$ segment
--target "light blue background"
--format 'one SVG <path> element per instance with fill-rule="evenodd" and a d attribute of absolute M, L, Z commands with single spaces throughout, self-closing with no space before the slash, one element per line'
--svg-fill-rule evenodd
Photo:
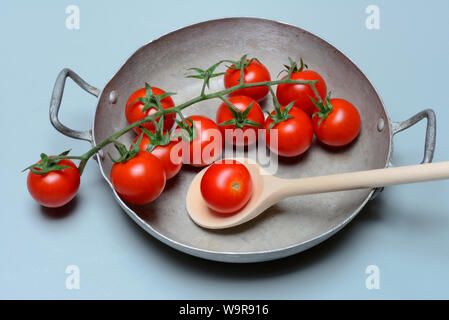
<path fill-rule="evenodd" d="M 40 152 L 57 153 L 71 146 L 74 154 L 80 154 L 89 146 L 83 142 L 70 140 L 54 130 L 48 120 L 48 108 L 51 91 L 58 72 L 64 67 L 70 67 L 95 86 L 102 88 L 126 59 L 143 44 L 178 28 L 204 20 L 230 16 L 266 17 L 300 26 L 323 37 L 345 53 L 363 70 L 379 91 L 393 121 L 403 120 L 428 106 L 435 109 L 438 120 L 437 148 L 434 161 L 449 160 L 449 150 L 446 139 L 449 135 L 448 85 L 449 63 L 449 2 L 444 0 L 422 1 L 260 1 L 120 1 L 2 1 L 0 5 L 0 92 L 2 149 L 0 194 L 2 207 L 0 215 L 0 298 L 177 298 L 261 298 L 353 298 L 360 299 L 421 298 L 449 298 L 449 183 L 445 181 L 388 188 L 378 199 L 370 203 L 350 225 L 330 240 L 304 253 L 279 261 L 254 265 L 232 265 L 204 261 L 178 252 L 159 243 L 133 223 L 117 205 L 93 161 L 87 167 L 78 197 L 64 217 L 58 218 L 32 201 L 26 190 L 26 175 L 19 171 L 37 159 Z M 89 129 L 96 100 L 68 81 L 61 114 L 62 121 L 73 128 Z M 422 156 L 425 125 L 421 124 L 395 137 L 394 161 L 398 164 L 418 163 Z M 65 267 L 73 263 L 81 268 L 81 290 L 65 289 Z M 366 7 L 371 3 L 380 7 L 381 30 L 367 30 L 364 25 Z M 365 289 L 365 268 L 371 264 L 379 265 L 381 275 L 381 290 Z M 81 12 L 81 30 L 67 30 L 65 9 L 68 4 L 77 4 Z"/>

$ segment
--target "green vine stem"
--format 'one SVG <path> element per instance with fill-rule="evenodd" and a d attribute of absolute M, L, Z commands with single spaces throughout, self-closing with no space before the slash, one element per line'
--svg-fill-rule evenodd
<path fill-rule="evenodd" d="M 163 115 L 174 113 L 181 114 L 181 110 L 199 102 L 216 98 L 219 99 L 223 96 L 231 93 L 240 89 L 263 86 L 271 87 L 280 84 L 303 84 L 310 85 L 315 93 L 320 103 L 321 99 L 314 85 L 319 81 L 315 80 L 305 81 L 291 80 L 288 76 L 287 79 L 253 83 L 245 83 L 241 82 L 236 86 L 216 92 L 206 94 L 202 89 L 201 94 L 194 98 L 176 106 L 165 109 L 161 109 L 149 116 L 133 123 L 116 132 L 105 139 L 80 156 L 59 155 L 51 158 L 55 160 L 70 159 L 80 160 L 78 167 L 81 176 L 89 159 L 103 148 L 111 143 L 113 143 L 120 137 L 129 131 L 148 122 L 153 121 Z M 212 69 L 211 75 L 215 76 Z M 205 79 L 208 81 L 210 76 Z M 202 87 L 205 88 L 205 83 Z M 33 165 L 27 168 L 33 167 Z"/>

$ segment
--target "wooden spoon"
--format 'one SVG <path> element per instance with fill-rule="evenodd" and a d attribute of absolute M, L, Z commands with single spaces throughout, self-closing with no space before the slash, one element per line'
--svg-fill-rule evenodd
<path fill-rule="evenodd" d="M 444 179 L 449 179 L 449 162 L 445 162 L 415 165 L 371 170 L 296 179 L 282 179 L 269 174 L 253 160 L 247 159 L 234 159 L 247 166 L 251 174 L 253 182 L 253 191 L 251 199 L 243 209 L 234 215 L 223 215 L 212 210 L 208 207 L 201 194 L 200 187 L 201 179 L 207 168 L 198 173 L 193 180 L 188 190 L 186 201 L 186 208 L 193 221 L 200 226 L 211 229 L 221 229 L 239 225 L 256 217 L 270 207 L 283 199 L 293 196 L 313 194 L 358 189 L 373 188 L 394 185 Z"/>

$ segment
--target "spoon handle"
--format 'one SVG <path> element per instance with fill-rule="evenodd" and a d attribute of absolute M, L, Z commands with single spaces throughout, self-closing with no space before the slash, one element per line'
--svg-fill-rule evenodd
<path fill-rule="evenodd" d="M 412 183 L 428 181 L 434 180 L 449 179 L 449 162 L 434 163 L 397 167 L 379 169 L 346 173 L 323 176 L 294 179 L 287 179 L 283 180 L 282 194 L 286 197 L 300 195 L 313 194 L 329 192 L 349 190 L 371 188 Z"/>

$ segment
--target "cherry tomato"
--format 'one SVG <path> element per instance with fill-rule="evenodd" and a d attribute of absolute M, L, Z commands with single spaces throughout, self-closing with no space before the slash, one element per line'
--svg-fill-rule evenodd
<path fill-rule="evenodd" d="M 120 197 L 124 200 L 131 203 L 141 205 L 149 203 L 155 200 L 162 192 L 165 186 L 166 180 L 165 170 L 161 161 L 155 156 L 150 153 L 140 151 L 135 157 L 125 162 L 115 163 L 112 167 L 110 175 L 113 186 Z"/>
<path fill-rule="evenodd" d="M 174 150 L 174 148 L 179 142 L 179 137 L 166 145 L 159 145 L 154 148 L 151 153 L 161 160 L 163 166 L 166 174 L 166 179 L 169 179 L 175 176 L 180 170 L 182 166 L 182 156 L 180 150 Z M 140 149 L 145 152 L 150 142 L 150 138 L 146 135 L 143 135 L 140 145 Z M 136 137 L 133 142 L 136 143 L 139 137 Z"/>
<path fill-rule="evenodd" d="M 352 142 L 359 134 L 361 127 L 361 121 L 359 113 L 355 106 L 343 99 L 330 99 L 330 104 L 332 107 L 332 111 L 319 123 L 321 118 L 317 116 L 313 117 L 314 132 L 318 140 L 327 145 L 337 147 L 346 145 Z"/>
<path fill-rule="evenodd" d="M 237 212 L 245 206 L 251 198 L 252 192 L 252 179 L 249 171 L 246 166 L 235 160 L 220 160 L 210 166 L 203 175 L 201 182 L 201 192 L 203 197 L 207 204 L 211 209 L 220 213 L 228 214 Z"/>
<path fill-rule="evenodd" d="M 180 141 L 179 146 L 182 151 L 183 163 L 198 167 L 202 167 L 210 164 L 217 160 L 221 156 L 223 147 L 223 138 L 220 130 L 214 121 L 204 116 L 198 115 L 194 115 L 186 118 L 191 129 L 192 125 L 189 120 L 193 121 L 196 133 L 193 140 L 189 141 L 184 138 Z M 174 132 L 178 133 L 182 130 L 178 127 Z"/>
<path fill-rule="evenodd" d="M 78 168 L 76 166 L 71 160 L 63 159 L 58 162 L 58 165 L 72 167 L 70 168 L 48 172 L 48 173 L 41 175 L 36 174 L 30 171 L 27 178 L 27 183 L 28 191 L 35 200 L 43 206 L 53 208 L 60 207 L 66 204 L 74 198 L 79 188 L 80 182 L 80 176 Z"/>
<path fill-rule="evenodd" d="M 157 112 L 157 108 L 151 108 L 145 111 L 142 111 L 144 107 L 144 103 L 137 101 L 130 105 L 132 102 L 139 98 L 144 98 L 146 95 L 146 88 L 141 88 L 134 92 L 129 98 L 126 104 L 125 113 L 126 118 L 129 124 L 131 124 Z M 164 115 L 164 130 L 168 130 L 172 128 L 174 123 L 175 113 Z M 162 108 L 167 109 L 173 107 L 174 103 L 170 96 L 168 96 L 161 100 Z M 154 125 L 152 122 L 148 122 L 142 125 L 150 131 L 153 132 L 155 131 Z M 158 95 L 165 93 L 165 91 L 156 87 L 152 87 L 153 94 Z M 137 134 L 141 134 L 141 129 L 137 127 L 133 129 Z M 156 118 L 156 122 L 158 122 L 160 118 Z"/>
<path fill-rule="evenodd" d="M 267 117 L 265 123 L 265 137 L 267 145 L 273 152 L 285 157 L 292 157 L 300 155 L 309 149 L 313 139 L 313 128 L 312 121 L 305 112 L 300 109 L 294 107 L 289 111 L 289 115 L 293 116 L 293 117 L 274 125 L 270 130 L 269 128 L 273 120 L 269 117 Z M 273 130 L 277 130 L 277 146 L 273 135 Z M 275 111 L 271 112 L 274 116 Z"/>
<path fill-rule="evenodd" d="M 265 121 L 264 115 L 260 106 L 255 100 L 246 96 L 233 96 L 228 99 L 242 114 L 253 102 L 252 108 L 245 119 L 235 119 L 232 113 L 224 102 L 220 106 L 217 111 L 216 119 L 218 124 L 234 119 L 244 127 L 238 128 L 234 124 L 219 126 L 220 129 L 227 142 L 238 146 L 249 145 L 257 141 L 259 129 L 262 129 Z M 248 124 L 246 124 L 246 120 L 258 123 L 260 127 Z"/>
<path fill-rule="evenodd" d="M 244 71 L 244 83 L 253 83 L 269 81 L 271 80 L 270 74 L 266 67 L 262 64 L 255 60 L 254 60 L 249 63 Z M 230 96 L 243 95 L 250 97 L 257 101 L 264 99 L 267 95 L 269 90 L 266 86 L 262 86 L 258 87 L 254 87 L 237 90 L 231 93 Z M 224 84 L 226 89 L 233 87 L 239 84 L 240 76 L 240 70 L 228 68 L 224 77 Z M 234 65 L 230 66 L 234 68 Z"/>
<path fill-rule="evenodd" d="M 301 109 L 306 112 L 309 117 L 317 110 L 314 104 L 310 98 L 311 97 L 317 100 L 316 95 L 310 85 L 302 84 L 281 84 L 277 86 L 276 95 L 278 100 L 281 105 L 287 105 L 293 101 L 295 101 L 294 106 Z M 290 75 L 292 80 L 306 81 L 315 80 L 319 80 L 315 85 L 316 89 L 321 98 L 324 100 L 327 92 L 326 84 L 324 80 L 317 72 L 310 70 L 294 72 Z"/>

